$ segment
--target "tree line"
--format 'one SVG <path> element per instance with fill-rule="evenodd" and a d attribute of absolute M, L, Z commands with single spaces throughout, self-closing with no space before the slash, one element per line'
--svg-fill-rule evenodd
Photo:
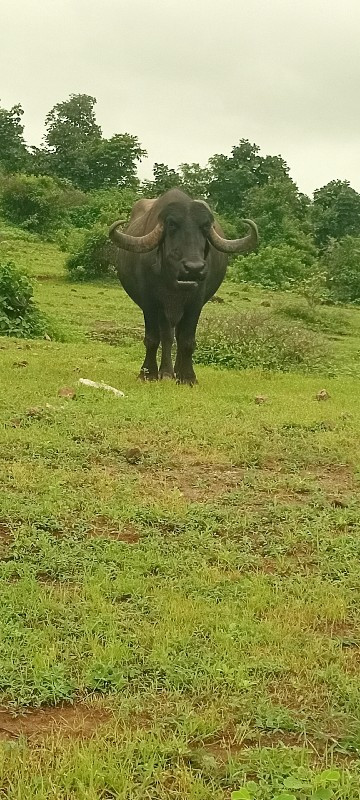
<path fill-rule="evenodd" d="M 125 211 L 137 196 L 156 196 L 172 187 L 181 187 L 193 197 L 206 199 L 218 215 L 228 235 L 242 234 L 241 217 L 252 217 L 258 224 L 261 235 L 261 253 L 249 261 L 247 278 L 253 279 L 252 271 L 264 273 L 263 283 L 278 286 L 294 279 L 294 275 L 314 269 L 314 265 L 334 263 L 333 275 L 328 279 L 334 287 L 339 264 L 351 265 L 353 289 L 344 291 L 340 299 L 358 299 L 360 295 L 360 196 L 347 180 L 333 180 L 316 190 L 311 198 L 300 192 L 290 175 L 288 164 L 280 155 L 262 155 L 258 146 L 243 138 L 232 149 L 230 155 L 214 154 L 205 167 L 195 163 L 183 163 L 176 170 L 163 163 L 156 163 L 153 168 L 153 178 L 141 184 L 137 176 L 137 165 L 147 155 L 137 136 L 122 132 L 106 139 L 96 119 L 94 96 L 75 94 L 51 108 L 45 119 L 45 134 L 41 147 L 27 146 L 24 139 L 23 110 L 20 103 L 8 110 L 0 107 L 0 190 L 3 212 L 20 225 L 28 213 L 27 227 L 56 224 L 56 218 L 62 215 L 64 207 L 76 208 L 72 222 L 80 227 L 88 227 L 101 219 L 101 208 L 111 210 L 123 206 Z M 44 201 L 44 196 L 52 198 L 52 207 Z M 36 211 L 30 213 L 29 195 Z M 41 201 L 45 207 L 41 225 Z"/>

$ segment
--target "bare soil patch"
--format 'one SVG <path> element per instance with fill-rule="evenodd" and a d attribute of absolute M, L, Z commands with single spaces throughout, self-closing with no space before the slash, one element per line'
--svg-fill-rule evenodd
<path fill-rule="evenodd" d="M 10 540 L 12 535 L 10 530 L 8 526 L 5 522 L 1 521 L 0 522 L 0 544 L 8 544 Z"/>
<path fill-rule="evenodd" d="M 314 477 L 322 489 L 327 493 L 336 494 L 341 492 L 354 490 L 357 487 L 352 469 L 347 465 L 339 465 L 317 466 L 308 466 L 303 473 L 303 475 Z"/>
<path fill-rule="evenodd" d="M 103 536 L 130 544 L 136 544 L 140 538 L 140 534 L 133 524 L 128 524 L 120 526 L 105 517 L 98 516 L 95 521 L 90 533 L 91 536 Z"/>
<path fill-rule="evenodd" d="M 10 741 L 23 736 L 32 739 L 44 738 L 48 736 L 56 734 L 69 738 L 89 739 L 93 736 L 99 726 L 106 723 L 110 718 L 110 713 L 105 710 L 79 704 L 48 708 L 33 709 L 24 713 L 16 714 L 5 708 L 0 708 L 0 740 Z"/>
<path fill-rule="evenodd" d="M 234 735 L 226 733 L 221 737 L 205 742 L 202 749 L 207 754 L 212 756 L 219 762 L 226 763 L 230 758 L 238 759 L 245 755 L 247 750 L 251 750 L 255 748 L 264 749 L 291 748 L 304 749 L 311 752 L 316 763 L 327 763 L 329 753 L 333 753 L 334 761 L 338 763 L 350 764 L 357 759 L 356 755 L 344 752 L 339 741 L 330 734 L 309 736 L 303 732 L 294 732 L 278 730 L 271 731 L 251 730 L 240 740 L 234 739 Z"/>
<path fill-rule="evenodd" d="M 210 502 L 215 498 L 235 490 L 242 485 L 245 469 L 218 464 L 200 464 L 188 464 L 181 468 L 176 468 L 147 471 L 140 469 L 142 490 L 147 494 L 162 496 L 170 491 L 177 491 L 187 500 L 195 502 Z"/>

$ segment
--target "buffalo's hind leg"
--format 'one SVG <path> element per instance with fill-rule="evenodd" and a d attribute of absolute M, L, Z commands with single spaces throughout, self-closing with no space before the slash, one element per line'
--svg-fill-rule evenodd
<path fill-rule="evenodd" d="M 172 347 L 174 339 L 174 329 L 165 317 L 163 317 L 160 322 L 161 346 L 162 352 L 161 357 L 160 370 L 159 374 L 161 379 L 173 379 L 175 376 L 172 361 Z"/>
<path fill-rule="evenodd" d="M 149 380 L 150 381 L 158 380 L 157 352 L 160 342 L 160 335 L 159 324 L 157 315 L 145 312 L 144 311 L 145 332 L 144 343 L 146 350 L 145 360 L 141 368 L 139 378 L 145 381 Z"/>
<path fill-rule="evenodd" d="M 182 384 L 187 384 L 192 386 L 198 382 L 193 368 L 193 355 L 196 345 L 195 335 L 198 321 L 201 309 L 195 309 L 185 313 L 178 325 L 176 329 L 177 351 L 175 366 L 175 372 L 177 383 Z"/>

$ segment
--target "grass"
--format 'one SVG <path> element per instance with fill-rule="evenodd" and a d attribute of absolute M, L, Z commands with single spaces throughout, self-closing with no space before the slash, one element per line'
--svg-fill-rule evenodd
<path fill-rule="evenodd" d="M 360 708 L 359 453 L 357 444 L 360 432 L 358 344 L 359 312 L 344 308 L 348 333 L 327 340 L 333 351 L 333 369 L 317 374 L 282 374 L 257 370 L 233 371 L 197 366 L 199 385 L 192 390 L 167 383 L 142 385 L 135 380 L 142 354 L 141 314 L 115 283 L 72 285 L 64 279 L 64 258 L 54 245 L 14 238 L 0 242 L 0 254 L 26 267 L 37 280 L 35 294 L 41 309 L 55 317 L 66 333 L 67 342 L 0 340 L 0 418 L 2 439 L 0 453 L 0 797 L 33 800 L 83 798 L 226 800 L 242 788 L 244 799 L 273 800 L 276 796 L 344 800 L 360 796 L 359 739 Z M 252 308 L 275 314 L 275 295 L 228 285 L 221 290 L 223 305 L 208 304 L 204 319 Z M 124 400 L 78 384 L 79 376 L 104 381 L 125 391 Z M 73 400 L 57 394 L 63 386 L 76 390 Z M 316 393 L 325 386 L 331 399 L 318 403 Z M 255 405 L 255 395 L 268 396 L 265 404 Z"/>

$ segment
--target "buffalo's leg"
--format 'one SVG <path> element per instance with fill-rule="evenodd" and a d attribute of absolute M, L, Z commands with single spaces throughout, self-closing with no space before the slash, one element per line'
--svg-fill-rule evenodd
<path fill-rule="evenodd" d="M 145 332 L 144 343 L 146 350 L 145 360 L 141 368 L 139 377 L 143 380 L 158 380 L 157 352 L 160 342 L 160 335 L 158 319 L 154 314 L 148 314 L 144 312 Z"/>
<path fill-rule="evenodd" d="M 160 322 L 161 347 L 162 351 L 160 367 L 160 379 L 175 378 L 172 360 L 172 347 L 174 339 L 174 329 L 165 317 Z"/>
<path fill-rule="evenodd" d="M 190 312 L 186 312 L 176 328 L 177 352 L 175 367 L 175 373 L 177 382 L 183 384 L 194 385 L 197 381 L 192 362 L 193 354 L 196 346 L 195 335 L 198 321 L 200 314 L 200 310 L 195 309 Z"/>

